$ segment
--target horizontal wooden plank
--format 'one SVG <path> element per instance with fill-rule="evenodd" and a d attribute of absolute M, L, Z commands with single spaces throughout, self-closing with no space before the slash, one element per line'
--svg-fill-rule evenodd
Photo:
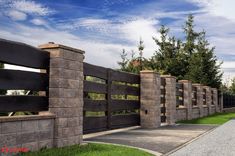
<path fill-rule="evenodd" d="M 161 122 L 166 122 L 166 116 L 161 116 Z"/>
<path fill-rule="evenodd" d="M 204 99 L 206 99 L 206 95 L 204 93 L 203 98 Z"/>
<path fill-rule="evenodd" d="M 48 74 L 43 73 L 27 72 L 29 71 L 12 70 L 0 69 L 0 89 L 13 90 L 28 90 L 39 91 L 43 91 L 47 90 L 49 85 L 49 81 Z"/>
<path fill-rule="evenodd" d="M 104 94 L 107 93 L 107 84 L 103 84 L 89 81 L 84 81 L 84 87 L 83 91 L 86 92 L 99 93 L 103 94 L 102 93 Z"/>
<path fill-rule="evenodd" d="M 132 95 L 139 96 L 140 94 L 140 88 L 138 87 L 129 86 L 125 85 L 112 84 L 111 87 L 111 94 L 114 95 Z"/>
<path fill-rule="evenodd" d="M 126 125 L 124 126 L 133 125 L 139 125 L 140 121 L 140 115 L 138 114 L 132 114 L 128 115 L 116 115 L 111 117 L 111 125 L 112 127 L 117 126 L 115 127 Z"/>
<path fill-rule="evenodd" d="M 111 104 L 110 108 L 111 106 L 111 111 L 127 110 L 132 110 L 141 108 L 140 107 L 140 102 L 136 100 L 113 100 L 112 99 Z"/>
<path fill-rule="evenodd" d="M 193 100 L 192 103 L 193 105 L 197 105 L 197 101 L 195 100 Z"/>
<path fill-rule="evenodd" d="M 98 100 L 84 99 L 84 105 L 83 110 L 86 111 L 107 111 L 107 101 L 105 100 Z"/>
<path fill-rule="evenodd" d="M 47 52 L 28 45 L 22 43 L 10 41 L 2 39 L 0 39 L 0 62 L 16 65 L 28 67 L 33 68 L 43 69 L 47 69 L 49 66 L 49 53 Z"/>
<path fill-rule="evenodd" d="M 178 90 L 176 90 L 176 96 L 184 97 L 183 96 L 183 92 Z"/>
<path fill-rule="evenodd" d="M 192 91 L 196 92 L 197 91 L 197 87 L 193 86 L 192 87 Z"/>
<path fill-rule="evenodd" d="M 84 62 L 83 69 L 84 67 L 84 75 L 87 76 L 91 76 L 99 78 L 106 80 L 107 80 L 107 72 L 108 68 L 103 67 L 99 66 L 97 66 L 90 64 Z"/>
<path fill-rule="evenodd" d="M 161 97 L 160 101 L 161 99 L 161 103 L 165 103 L 165 97 Z"/>
<path fill-rule="evenodd" d="M 166 107 L 161 107 L 161 113 L 165 113 L 166 111 Z"/>
<path fill-rule="evenodd" d="M 44 111 L 48 110 L 48 97 L 40 96 L 0 96 L 0 112 L 10 112 L 27 111 L 37 112 L 40 111 Z"/>
<path fill-rule="evenodd" d="M 110 76 L 111 81 L 117 81 L 129 83 L 134 84 L 140 84 L 140 76 L 136 74 L 131 73 L 123 72 L 118 71 L 110 70 L 111 74 L 111 78 Z"/>
<path fill-rule="evenodd" d="M 181 83 L 176 83 L 176 88 L 179 89 L 183 89 L 183 84 Z"/>
<path fill-rule="evenodd" d="M 86 135 L 88 133 L 102 131 L 107 129 L 107 116 L 104 116 L 100 117 L 84 117 L 83 120 L 83 131 Z"/>

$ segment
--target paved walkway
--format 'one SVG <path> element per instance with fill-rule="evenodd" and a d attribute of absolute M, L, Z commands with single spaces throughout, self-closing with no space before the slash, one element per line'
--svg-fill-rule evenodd
<path fill-rule="evenodd" d="M 177 125 L 175 126 L 166 126 L 155 129 L 143 129 L 139 128 L 126 131 L 109 134 L 86 139 L 84 140 L 87 141 L 92 141 L 110 143 L 132 146 L 149 150 L 164 154 L 168 152 L 189 141 L 205 132 L 210 130 L 216 126 L 202 125 Z"/>
<path fill-rule="evenodd" d="M 170 155 L 171 156 L 235 156 L 235 120 L 230 120 L 230 121 L 219 127 L 215 129 L 209 133 L 203 136 L 189 144 Z"/>

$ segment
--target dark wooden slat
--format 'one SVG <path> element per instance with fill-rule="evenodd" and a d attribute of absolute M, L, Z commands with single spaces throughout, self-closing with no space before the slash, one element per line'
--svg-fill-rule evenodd
<path fill-rule="evenodd" d="M 106 80 L 107 80 L 107 70 L 109 69 L 102 67 L 93 65 L 86 63 L 85 62 L 83 66 L 84 70 L 84 75 L 87 76 L 91 76 L 99 78 Z"/>
<path fill-rule="evenodd" d="M 163 97 L 161 97 L 160 101 L 161 99 L 161 103 L 165 103 L 165 98 Z"/>
<path fill-rule="evenodd" d="M 107 101 L 105 100 L 96 100 L 84 99 L 84 105 L 83 110 L 86 111 L 106 111 L 107 109 Z"/>
<path fill-rule="evenodd" d="M 183 100 L 177 99 L 176 100 L 176 104 L 179 105 L 183 105 Z"/>
<path fill-rule="evenodd" d="M 193 100 L 192 103 L 193 105 L 197 105 L 197 101 L 195 100 Z"/>
<path fill-rule="evenodd" d="M 165 113 L 166 112 L 166 108 L 165 107 L 161 107 L 161 113 Z"/>
<path fill-rule="evenodd" d="M 183 89 L 183 84 L 181 83 L 176 83 L 176 88 L 179 89 Z"/>
<path fill-rule="evenodd" d="M 183 96 L 183 92 L 178 90 L 176 90 L 176 96 L 184 97 Z"/>
<path fill-rule="evenodd" d="M 139 109 L 140 107 L 140 102 L 137 100 L 112 100 L 111 105 L 111 110 L 113 111 L 126 110 L 130 110 Z"/>
<path fill-rule="evenodd" d="M 166 85 L 165 78 L 161 77 L 161 86 L 165 86 Z"/>
<path fill-rule="evenodd" d="M 131 86 L 123 85 L 112 84 L 111 87 L 111 94 L 114 95 L 134 95 L 139 96 L 140 94 L 140 88 Z"/>
<path fill-rule="evenodd" d="M 192 91 L 196 91 L 195 92 L 197 91 L 197 87 L 193 86 L 192 87 Z"/>
<path fill-rule="evenodd" d="M 106 95 L 107 101 L 108 102 L 107 105 L 107 113 L 106 111 L 107 117 L 107 128 L 110 129 L 111 129 L 111 119 L 112 113 L 111 115 L 112 111 L 111 108 L 112 96 L 111 91 L 112 79 L 111 81 L 112 73 L 113 73 L 111 69 L 110 68 L 107 72 L 107 77 L 108 91 Z"/>
<path fill-rule="evenodd" d="M 140 117 L 139 114 L 132 114 L 128 115 L 116 115 L 111 117 L 111 124 L 112 128 L 116 127 L 116 128 L 120 126 L 122 127 L 123 125 L 127 126 L 132 125 L 139 125 L 140 121 Z"/>
<path fill-rule="evenodd" d="M 165 88 L 161 88 L 160 91 L 161 91 L 161 95 L 164 95 L 166 91 Z"/>
<path fill-rule="evenodd" d="M 16 89 L 17 90 L 28 90 L 39 91 L 43 91 L 47 90 L 49 85 L 49 81 L 48 74 L 31 72 L 15 70 L 12 70 L 0 69 L 0 89 L 12 90 Z"/>
<path fill-rule="evenodd" d="M 48 110 L 48 97 L 38 96 L 0 96 L 0 112 L 9 112 L 26 111 L 35 111 L 35 112 L 39 111 L 43 111 Z"/>
<path fill-rule="evenodd" d="M 33 68 L 43 69 L 47 69 L 49 65 L 49 53 L 47 52 L 28 45 L 22 43 L 10 41 L 2 39 L 0 39 L 0 61 L 5 63 L 10 64 L 28 67 Z"/>
<path fill-rule="evenodd" d="M 166 122 L 166 116 L 161 116 L 161 122 Z"/>
<path fill-rule="evenodd" d="M 103 84 L 89 81 L 84 81 L 84 92 L 100 93 L 104 93 L 103 94 L 107 93 L 107 84 Z"/>
<path fill-rule="evenodd" d="M 123 72 L 117 71 L 112 70 L 112 75 L 111 80 L 113 81 L 117 81 L 129 83 L 134 84 L 140 84 L 140 76 L 135 74 Z"/>
<path fill-rule="evenodd" d="M 102 116 L 104 117 L 84 117 L 83 122 L 84 123 L 83 126 L 83 130 L 85 133 L 96 132 L 104 130 L 108 129 L 107 128 L 107 116 Z"/>

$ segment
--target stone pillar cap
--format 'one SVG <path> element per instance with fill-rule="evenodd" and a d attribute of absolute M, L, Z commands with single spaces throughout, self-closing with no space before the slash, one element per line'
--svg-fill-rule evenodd
<path fill-rule="evenodd" d="M 180 80 L 177 82 L 182 82 L 182 83 L 186 82 L 191 83 L 193 81 L 189 80 Z"/>
<path fill-rule="evenodd" d="M 194 83 L 191 85 L 198 86 L 204 86 L 202 84 L 198 83 Z"/>
<path fill-rule="evenodd" d="M 48 43 L 37 46 L 41 49 L 54 49 L 59 48 L 72 51 L 75 52 L 83 54 L 85 53 L 85 51 L 75 48 L 74 48 L 67 46 L 59 44 L 55 44 L 54 42 L 48 42 Z"/>
<path fill-rule="evenodd" d="M 161 77 L 166 78 L 175 78 L 176 80 L 176 77 L 171 75 L 161 75 Z"/>
<path fill-rule="evenodd" d="M 153 70 L 143 70 L 139 72 L 142 73 L 152 73 L 160 75 L 160 74 Z"/>

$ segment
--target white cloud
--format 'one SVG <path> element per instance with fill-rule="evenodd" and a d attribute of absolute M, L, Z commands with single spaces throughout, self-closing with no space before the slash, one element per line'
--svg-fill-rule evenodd
<path fill-rule="evenodd" d="M 41 16 L 50 14 L 52 11 L 48 8 L 39 3 L 34 2 L 36 1 L 26 0 L 28 1 L 24 0 L 15 0 L 17 1 L 12 1 L 12 4 L 11 2 L 10 7 L 25 13 L 32 14 L 41 15 Z"/>
<path fill-rule="evenodd" d="M 25 13 L 15 10 L 11 10 L 8 12 L 8 16 L 13 20 L 18 21 L 26 20 L 27 19 L 27 15 Z"/>
<path fill-rule="evenodd" d="M 234 7 L 235 5 L 235 1 L 233 0 L 188 0 L 189 2 L 193 2 L 200 6 L 204 8 L 204 10 L 213 15 L 217 16 L 221 16 L 227 18 L 231 20 L 235 20 L 235 15 L 234 17 L 235 11 Z"/>
<path fill-rule="evenodd" d="M 45 20 L 37 18 L 33 19 L 32 18 L 31 23 L 32 23 L 36 25 L 42 25 L 46 26 L 47 24 L 47 22 Z"/>

